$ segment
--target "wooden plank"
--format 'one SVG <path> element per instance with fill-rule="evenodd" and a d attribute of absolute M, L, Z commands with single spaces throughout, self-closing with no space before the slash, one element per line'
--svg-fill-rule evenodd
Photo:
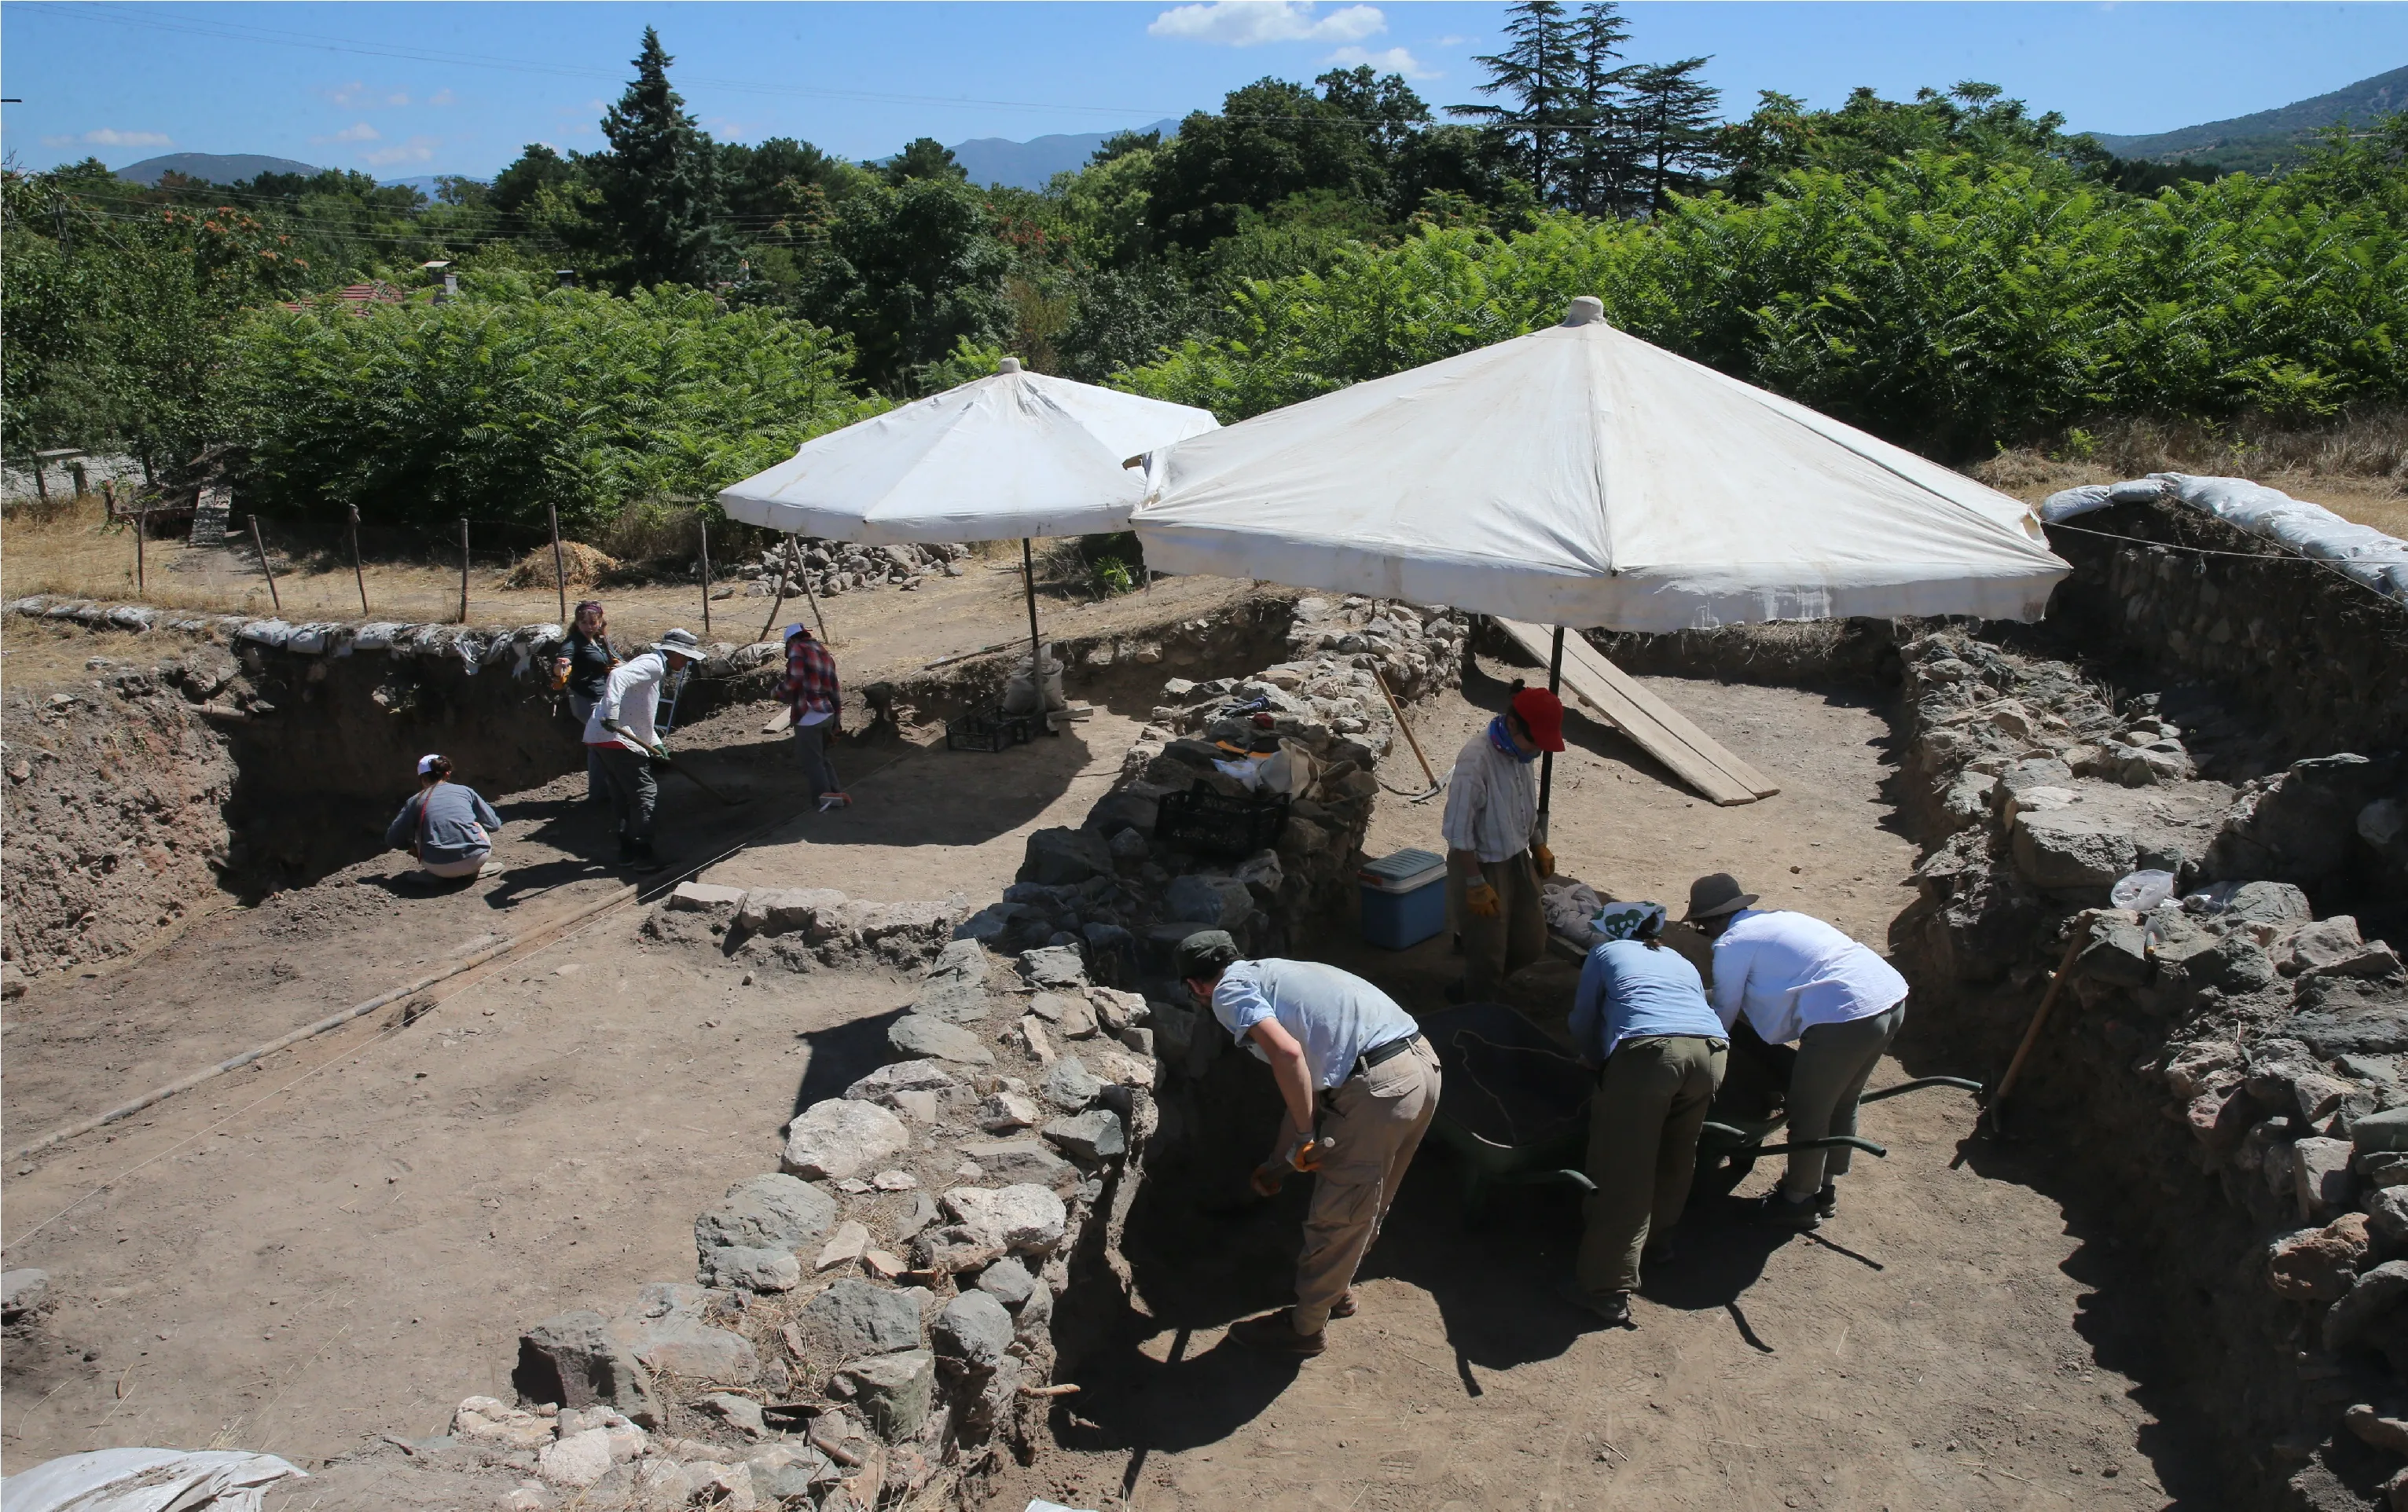
<path fill-rule="evenodd" d="M 1737 806 L 1776 794 L 1779 788 L 1616 667 L 1576 633 L 1566 635 L 1562 689 L 1623 732 L 1683 780 L 1719 806 Z M 1552 628 L 1499 619 L 1509 636 L 1543 667 L 1551 657 Z"/>

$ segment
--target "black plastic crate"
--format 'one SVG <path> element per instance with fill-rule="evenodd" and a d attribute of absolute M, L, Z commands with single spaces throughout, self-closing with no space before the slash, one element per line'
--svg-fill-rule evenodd
<path fill-rule="evenodd" d="M 1223 794 L 1199 780 L 1188 792 L 1167 794 L 1159 802 L 1154 837 L 1158 843 L 1197 854 L 1240 859 L 1276 845 L 1288 818 L 1289 799 L 1286 794 L 1239 797 Z"/>
<path fill-rule="evenodd" d="M 976 713 L 947 722 L 946 742 L 950 749 L 998 752 L 1013 745 L 1030 743 L 1038 722 L 1038 716 L 1009 714 L 996 710 Z"/>

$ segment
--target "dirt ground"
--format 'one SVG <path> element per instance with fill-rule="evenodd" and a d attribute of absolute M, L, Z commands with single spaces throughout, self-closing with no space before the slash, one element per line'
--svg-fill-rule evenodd
<path fill-rule="evenodd" d="M 1477 1232 L 1457 1223 L 1452 1173 L 1434 1152 L 1419 1163 L 1331 1353 L 1297 1369 L 1239 1356 L 1220 1325 L 1283 1299 L 1295 1213 L 1275 1206 L 1230 1225 L 1231 1263 L 1142 1278 L 1159 1325 L 1090 1362 L 1034 1464 L 1006 1471 L 996 1502 L 1172 1507 L 1968 1506 L 2214 1504 L 2214 1490 L 2175 1485 L 2187 1438 L 2149 1366 L 2147 1291 L 2088 1224 L 1980 1145 L 1962 1095 L 1938 1091 L 1879 1105 L 1866 1126 L 1893 1154 L 1861 1165 L 1836 1223 L 1782 1243 L 1709 1213 L 1686 1233 L 1687 1258 L 1649 1283 L 1635 1333 L 1589 1333 L 1551 1293 L 1576 1234 L 1573 1205 L 1552 1188 L 1499 1197 Z M 438 1434 L 461 1396 L 506 1391 L 520 1328 L 572 1305 L 621 1306 L 641 1282 L 690 1275 L 692 1215 L 731 1181 L 774 1166 L 779 1134 L 809 1076 L 865 1051 L 854 1024 L 905 1002 L 905 985 L 874 973 L 742 974 L 705 954 L 648 949 L 623 908 L 540 949 L 437 988 L 422 1016 L 385 1010 L 5 1172 L 7 1264 L 45 1266 L 61 1303 L 37 1334 L 7 1341 L 0 1467 L 110 1444 L 236 1445 L 292 1456 L 317 1477 L 270 1499 L 280 1508 L 453 1505 L 378 1437 Z M 39 982 L 5 1023 L 7 1147 L 600 898 L 622 879 L 581 860 L 604 849 L 604 820 L 576 802 L 581 777 L 500 797 L 504 877 L 435 896 L 397 889 L 398 856 L 194 922 L 177 939 L 103 975 Z M 1873 941 L 1905 901 L 1913 851 L 1885 801 L 1890 728 L 1871 696 L 1650 679 L 1662 695 L 1784 785 L 1777 799 L 1719 810 L 1675 789 L 1618 735 L 1574 721 L 1575 750 L 1558 762 L 1555 838 L 1564 869 L 1627 895 L 1678 899 L 1698 872 L 1727 868 Z M 987 757 L 924 749 L 890 734 L 838 758 L 856 807 L 778 823 L 795 796 L 782 746 L 758 733 L 765 707 L 731 709 L 681 742 L 713 782 L 750 799 L 724 809 L 673 777 L 665 782 L 664 849 L 684 863 L 753 840 L 709 878 L 833 885 L 869 898 L 990 897 L 1016 868 L 1026 830 L 1083 815 L 1142 718 L 1143 690 L 1126 685 L 1078 734 Z M 1013 629 L 1009 578 L 938 622 L 935 597 L 860 594 L 838 606 L 902 599 L 885 631 L 860 630 L 855 663 L 902 662 L 1001 639 Z M 1426 1012 L 1455 971 L 1439 943 L 1393 956 L 1360 946 L 1341 920 L 1308 949 L 1363 970 Z M 1412 716 L 1441 766 L 1502 692 L 1489 677 Z M 1370 848 L 1435 842 L 1437 810 L 1383 797 Z M 1410 792 L 1422 782 L 1401 744 L 1382 775 Z M 1237 585 L 1168 585 L 1200 607 Z"/>

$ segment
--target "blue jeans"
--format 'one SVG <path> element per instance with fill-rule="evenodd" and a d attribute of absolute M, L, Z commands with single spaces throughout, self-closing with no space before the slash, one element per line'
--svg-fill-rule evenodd
<path fill-rule="evenodd" d="M 794 726 L 796 752 L 811 796 L 815 800 L 824 793 L 841 791 L 825 754 L 825 738 L 833 721 L 827 720 L 813 724 Z"/>

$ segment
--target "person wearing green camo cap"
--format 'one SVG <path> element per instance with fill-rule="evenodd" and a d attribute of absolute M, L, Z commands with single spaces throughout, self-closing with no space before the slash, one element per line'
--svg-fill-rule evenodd
<path fill-rule="evenodd" d="M 1256 1192 L 1271 1196 L 1292 1171 L 1317 1176 L 1297 1267 L 1295 1306 L 1232 1325 L 1229 1337 L 1249 1348 L 1302 1357 L 1322 1353 L 1326 1320 L 1353 1315 L 1352 1278 L 1371 1245 L 1438 1105 L 1441 1079 L 1437 1057 L 1411 1016 L 1371 983 L 1330 965 L 1290 960 L 1244 960 L 1226 931 L 1210 930 L 1189 934 L 1177 949 L 1177 971 L 1192 994 L 1241 1046 L 1269 1066 L 1285 1109 L 1272 1155 L 1253 1175 Z"/>

